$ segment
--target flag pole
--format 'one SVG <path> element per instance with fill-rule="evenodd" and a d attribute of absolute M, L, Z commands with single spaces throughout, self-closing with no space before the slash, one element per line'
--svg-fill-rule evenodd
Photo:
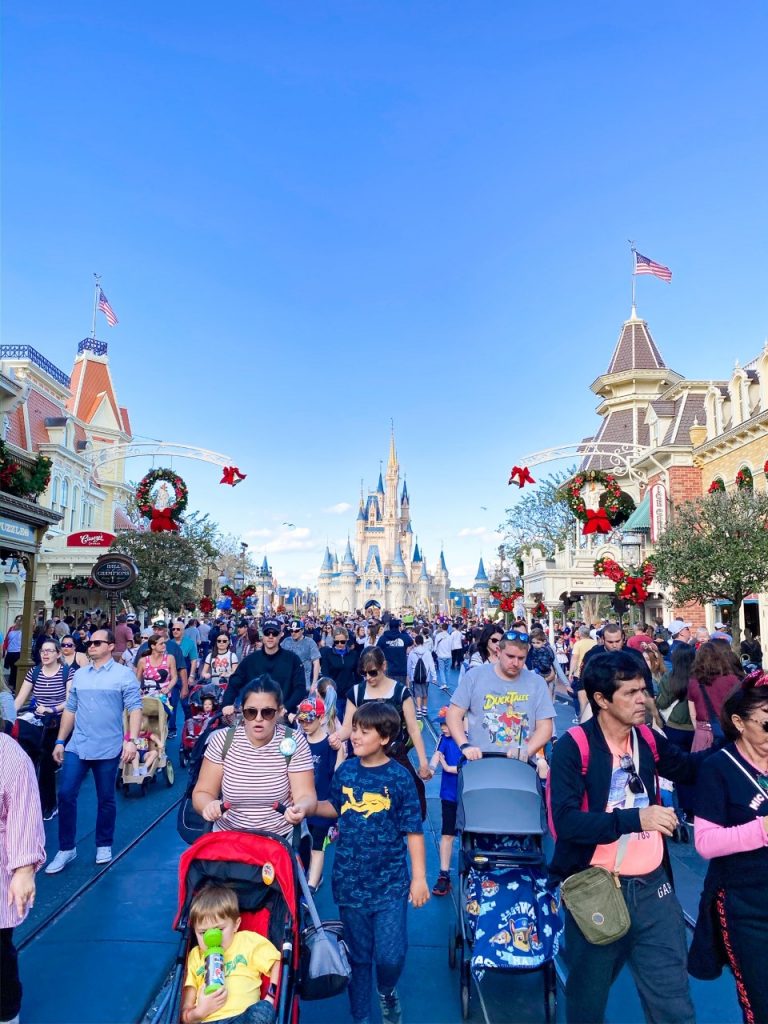
<path fill-rule="evenodd" d="M 96 318 L 97 314 L 101 275 L 97 275 L 94 271 L 93 276 L 95 280 L 95 285 L 94 300 L 92 316 L 92 322 L 91 339 L 95 341 L 96 335 Z"/>
<path fill-rule="evenodd" d="M 632 260 L 632 272 L 631 276 L 632 280 L 632 290 L 631 314 L 633 318 L 636 317 L 636 263 L 635 254 L 636 250 L 634 240 L 628 240 L 630 245 Z"/>

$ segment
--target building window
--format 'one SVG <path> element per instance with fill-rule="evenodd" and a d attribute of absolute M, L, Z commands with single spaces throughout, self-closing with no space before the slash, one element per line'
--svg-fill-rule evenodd
<path fill-rule="evenodd" d="M 62 509 L 68 507 L 69 501 L 69 482 L 66 478 L 62 480 L 61 493 L 61 505 Z"/>
<path fill-rule="evenodd" d="M 80 489 L 76 487 L 73 489 L 71 513 L 70 514 L 70 532 L 74 531 L 77 527 L 77 519 L 79 510 L 80 498 Z"/>
<path fill-rule="evenodd" d="M 81 509 L 80 522 L 80 527 L 81 529 L 86 527 L 87 518 L 87 514 L 89 503 L 87 500 L 83 500 Z"/>
<path fill-rule="evenodd" d="M 93 527 L 93 504 L 89 502 L 87 520 L 87 524 L 88 528 Z"/>
<path fill-rule="evenodd" d="M 52 509 L 58 502 L 59 486 L 59 480 L 58 476 L 54 476 L 52 484 L 51 495 L 51 505 Z"/>

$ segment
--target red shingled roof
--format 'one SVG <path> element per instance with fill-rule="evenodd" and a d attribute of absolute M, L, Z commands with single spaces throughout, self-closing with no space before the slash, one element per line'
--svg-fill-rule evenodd
<path fill-rule="evenodd" d="M 119 428 L 124 429 L 120 411 L 113 390 L 107 365 L 99 360 L 86 357 L 77 359 L 73 368 L 72 379 L 72 388 L 73 398 L 69 407 L 74 414 L 86 423 L 90 423 L 105 396 L 111 407 Z"/>
<path fill-rule="evenodd" d="M 63 412 L 62 407 L 52 399 L 32 387 L 29 392 L 26 403 L 29 421 L 32 445 L 31 450 L 38 451 L 40 445 L 49 442 L 49 434 L 44 422 L 47 417 L 61 417 Z"/>
<path fill-rule="evenodd" d="M 27 441 L 23 413 L 21 406 L 18 406 L 13 412 L 9 414 L 9 428 L 7 436 L 7 441 L 20 449 L 27 450 Z"/>

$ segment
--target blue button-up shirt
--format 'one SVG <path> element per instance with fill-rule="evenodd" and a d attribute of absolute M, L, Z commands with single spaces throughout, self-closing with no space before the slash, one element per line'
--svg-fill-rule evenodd
<path fill-rule="evenodd" d="M 138 682 L 133 671 L 111 659 L 104 666 L 97 668 L 90 664 L 80 668 L 73 675 L 71 688 L 65 707 L 76 715 L 74 730 L 66 749 L 76 754 L 83 760 L 97 760 L 114 758 L 121 753 L 124 732 L 123 725 L 123 711 L 142 710 L 142 700 Z"/>

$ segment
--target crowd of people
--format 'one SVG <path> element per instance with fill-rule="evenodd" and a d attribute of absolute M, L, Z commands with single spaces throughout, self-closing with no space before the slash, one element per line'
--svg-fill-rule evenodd
<path fill-rule="evenodd" d="M 759 642 L 748 635 L 737 654 L 724 623 L 711 634 L 683 620 L 624 628 L 620 622 L 572 623 L 550 634 L 545 624 L 469 618 L 403 621 L 375 607 L 357 615 L 289 620 L 282 616 L 156 619 L 143 629 L 132 615 L 119 615 L 113 632 L 102 620 L 42 622 L 32 643 L 33 669 L 14 681 L 18 652 L 6 636 L 6 679 L 0 709 L 9 727 L 18 715 L 36 735 L 29 760 L 11 738 L 0 734 L 5 853 L 0 859 L 3 973 L 1 1021 L 14 1020 L 21 999 L 11 932 L 34 902 L 34 873 L 45 862 L 43 821 L 58 817 L 58 849 L 44 870 L 56 875 L 76 858 L 77 799 L 84 778 L 93 773 L 97 799 L 95 862 L 110 863 L 115 829 L 115 779 L 120 765 L 143 762 L 142 697 L 156 697 L 168 718 L 168 737 L 187 725 L 204 699 L 203 718 L 221 712 L 225 725 L 212 731 L 192 793 L 193 808 L 216 831 L 266 830 L 289 839 L 303 832 L 303 859 L 312 893 L 324 884 L 324 851 L 335 838 L 332 891 L 345 927 L 351 962 L 350 1005 L 356 1024 L 370 1021 L 373 966 L 384 1024 L 403 1019 L 397 989 L 406 954 L 406 909 L 449 894 L 460 797 L 460 764 L 500 751 L 535 768 L 547 797 L 554 848 L 550 861 L 550 884 L 563 887 L 567 961 L 566 1018 L 570 1022 L 602 1021 L 612 981 L 628 962 L 648 1021 L 693 1021 L 684 920 L 674 889 L 666 840 L 690 841 L 709 863 L 690 966 L 697 977 L 713 977 L 730 966 L 746 1021 L 768 1020 L 768 990 L 757 957 L 768 925 L 768 906 L 752 884 L 768 843 L 768 689 Z M 614 941 L 597 945 L 582 929 L 571 882 L 594 868 L 615 876 L 628 911 L 629 929 Z M 249 1006 L 201 991 L 192 970 L 185 990 L 183 1020 L 271 1021 L 270 993 Z M 423 831 L 427 808 L 425 782 L 440 771 L 441 831 L 438 875 L 428 887 Z M 236 920 L 225 893 L 196 908 L 200 919 Z M 423 732 L 430 705 L 440 733 L 430 760 Z M 558 737 L 556 703 L 574 706 L 573 726 Z"/>

